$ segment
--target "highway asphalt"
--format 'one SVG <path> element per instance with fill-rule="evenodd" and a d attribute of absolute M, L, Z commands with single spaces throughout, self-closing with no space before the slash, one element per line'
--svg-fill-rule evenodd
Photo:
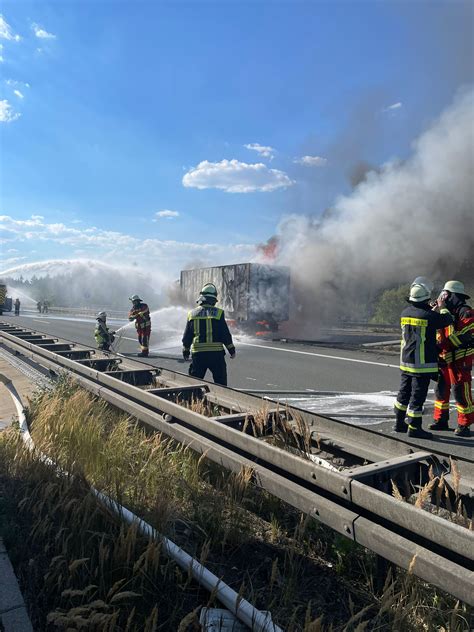
<path fill-rule="evenodd" d="M 244 337 L 235 337 L 237 355 L 234 360 L 227 359 L 229 386 L 246 389 L 339 391 L 364 393 L 364 392 L 397 391 L 399 381 L 398 358 L 394 355 L 293 343 L 267 342 Z M 4 319 L 32 329 L 86 345 L 96 347 L 93 335 L 95 321 L 85 317 L 80 318 L 32 313 L 16 317 L 10 314 L 3 314 Z M 173 330 L 167 322 L 167 328 L 164 332 L 157 328 L 151 332 L 150 357 L 145 361 L 156 366 L 161 366 L 186 373 L 189 365 L 182 360 L 180 335 L 185 323 L 178 322 Z M 139 351 L 133 324 L 127 327 L 119 344 L 120 353 L 133 355 Z M 118 329 L 128 322 L 109 319 L 109 329 Z"/>
<path fill-rule="evenodd" d="M 400 374 L 397 355 L 368 351 L 318 345 L 264 341 L 243 337 L 234 337 L 238 356 L 233 360 L 227 359 L 229 386 L 240 389 L 265 391 L 272 398 L 353 424 L 368 426 L 377 431 L 397 436 L 392 429 L 393 402 L 399 386 Z M 94 332 L 95 322 L 92 318 L 60 316 L 32 312 L 16 317 L 9 313 L 2 315 L 2 320 L 95 348 Z M 182 360 L 180 340 L 185 323 L 185 313 L 176 312 L 176 319 L 164 318 L 160 327 L 160 319 L 155 317 L 151 338 L 150 357 L 140 361 L 187 374 L 189 363 Z M 471 460 L 474 437 L 462 439 L 454 437 L 451 431 L 434 434 L 433 440 L 410 440 L 424 449 L 438 449 Z M 126 356 L 135 357 L 139 349 L 133 325 L 124 320 L 107 319 L 110 329 L 115 331 L 126 324 L 115 350 Z M 431 420 L 433 407 L 433 386 L 428 395 L 424 424 L 425 428 Z M 456 414 L 453 409 L 451 427 L 455 427 Z"/>

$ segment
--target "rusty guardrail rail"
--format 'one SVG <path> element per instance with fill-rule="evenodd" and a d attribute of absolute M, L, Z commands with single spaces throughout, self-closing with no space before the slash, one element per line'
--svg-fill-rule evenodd
<path fill-rule="evenodd" d="M 402 441 L 292 407 L 278 409 L 277 403 L 244 393 L 198 380 L 177 372 L 123 359 L 108 353 L 104 358 L 90 359 L 94 352 L 83 345 L 56 353 L 37 340 L 24 339 L 36 334 L 22 328 L 0 323 L 0 340 L 9 348 L 54 371 L 69 371 L 82 386 L 145 423 L 202 453 L 208 458 L 233 471 L 239 471 L 244 465 L 252 469 L 257 483 L 278 497 L 399 566 L 410 568 L 413 573 L 469 603 L 474 603 L 474 533 L 469 529 L 391 497 L 391 480 L 410 481 L 415 486 L 427 482 L 430 465 L 439 473 L 449 471 L 449 458 L 441 452 L 421 450 L 407 441 Z M 303 420 L 311 441 L 348 458 L 349 467 L 345 470 L 321 467 L 310 459 L 312 455 L 288 451 L 248 434 L 248 420 L 265 406 L 270 420 L 277 412 L 286 416 L 290 424 L 297 419 Z M 205 416 L 182 406 L 172 399 L 186 400 L 192 396 L 219 406 L 219 413 L 212 417 Z M 458 465 L 467 481 L 462 491 L 468 508 L 472 500 L 472 461 L 460 459 Z M 78 350 L 89 357 L 76 361 L 64 355 Z M 294 429 L 297 433 L 299 425 L 295 422 Z"/>

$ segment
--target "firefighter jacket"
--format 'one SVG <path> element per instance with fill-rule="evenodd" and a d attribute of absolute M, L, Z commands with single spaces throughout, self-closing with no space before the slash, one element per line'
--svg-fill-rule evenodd
<path fill-rule="evenodd" d="M 224 345 L 232 356 L 235 352 L 232 337 L 225 319 L 224 311 L 217 307 L 208 304 L 204 304 L 189 312 L 187 322 L 182 341 L 184 351 L 189 351 L 193 354 L 201 352 L 224 352 Z"/>
<path fill-rule="evenodd" d="M 136 329 L 139 334 L 145 335 L 149 335 L 151 331 L 151 321 L 150 312 L 147 304 L 143 303 L 139 303 L 138 307 L 133 307 L 130 311 L 128 317 L 130 321 L 134 320 Z"/>
<path fill-rule="evenodd" d="M 442 364 L 468 364 L 472 367 L 472 359 L 474 355 L 474 311 L 469 305 L 463 304 L 454 312 L 454 322 L 438 332 L 437 336 L 438 348 L 440 352 L 440 359 Z"/>
<path fill-rule="evenodd" d="M 113 335 L 109 331 L 105 323 L 101 321 L 97 321 L 95 329 L 94 334 L 95 339 L 98 345 L 106 344 L 108 345 L 113 342 Z"/>
<path fill-rule="evenodd" d="M 438 373 L 438 350 L 436 344 L 436 331 L 450 325 L 454 319 L 447 309 L 442 309 L 440 313 L 433 311 L 427 303 L 416 304 L 410 303 L 401 313 L 401 322 L 402 336 L 400 358 L 400 370 L 415 374 Z"/>

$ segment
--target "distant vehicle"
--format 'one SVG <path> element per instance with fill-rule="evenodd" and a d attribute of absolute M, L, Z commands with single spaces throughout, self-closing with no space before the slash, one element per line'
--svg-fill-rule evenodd
<path fill-rule="evenodd" d="M 4 311 L 12 311 L 12 298 L 7 297 L 7 285 L 0 283 L 0 315 L 2 315 Z"/>
<path fill-rule="evenodd" d="M 290 282 L 290 271 L 288 267 L 267 265 L 252 263 L 239 264 L 187 270 L 180 271 L 180 288 L 187 302 L 192 306 L 195 302 L 204 283 L 212 283 L 216 286 L 218 293 L 218 305 L 224 309 L 228 320 L 233 321 L 236 326 L 248 332 L 262 334 L 268 331 L 277 331 L 279 323 L 289 320 Z"/>

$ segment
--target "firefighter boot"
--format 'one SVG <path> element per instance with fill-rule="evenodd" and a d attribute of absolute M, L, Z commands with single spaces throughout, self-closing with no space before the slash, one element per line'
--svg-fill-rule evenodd
<path fill-rule="evenodd" d="M 428 427 L 430 430 L 441 431 L 445 431 L 450 430 L 448 422 L 448 419 L 441 419 L 443 420 L 436 421 L 430 424 Z"/>
<path fill-rule="evenodd" d="M 411 420 L 408 426 L 408 437 L 412 438 L 427 439 L 431 439 L 433 434 L 422 429 L 421 424 L 421 419 L 416 419 Z"/>
<path fill-rule="evenodd" d="M 405 421 L 406 411 L 398 410 L 400 409 L 395 408 L 395 423 L 392 429 L 396 432 L 407 433 L 408 427 Z"/>
<path fill-rule="evenodd" d="M 149 352 L 148 350 L 144 350 L 137 354 L 137 357 L 147 357 L 149 356 Z"/>
<path fill-rule="evenodd" d="M 469 426 L 465 425 L 464 426 L 458 425 L 454 432 L 455 436 L 458 437 L 468 437 L 472 436 L 470 431 Z"/>

